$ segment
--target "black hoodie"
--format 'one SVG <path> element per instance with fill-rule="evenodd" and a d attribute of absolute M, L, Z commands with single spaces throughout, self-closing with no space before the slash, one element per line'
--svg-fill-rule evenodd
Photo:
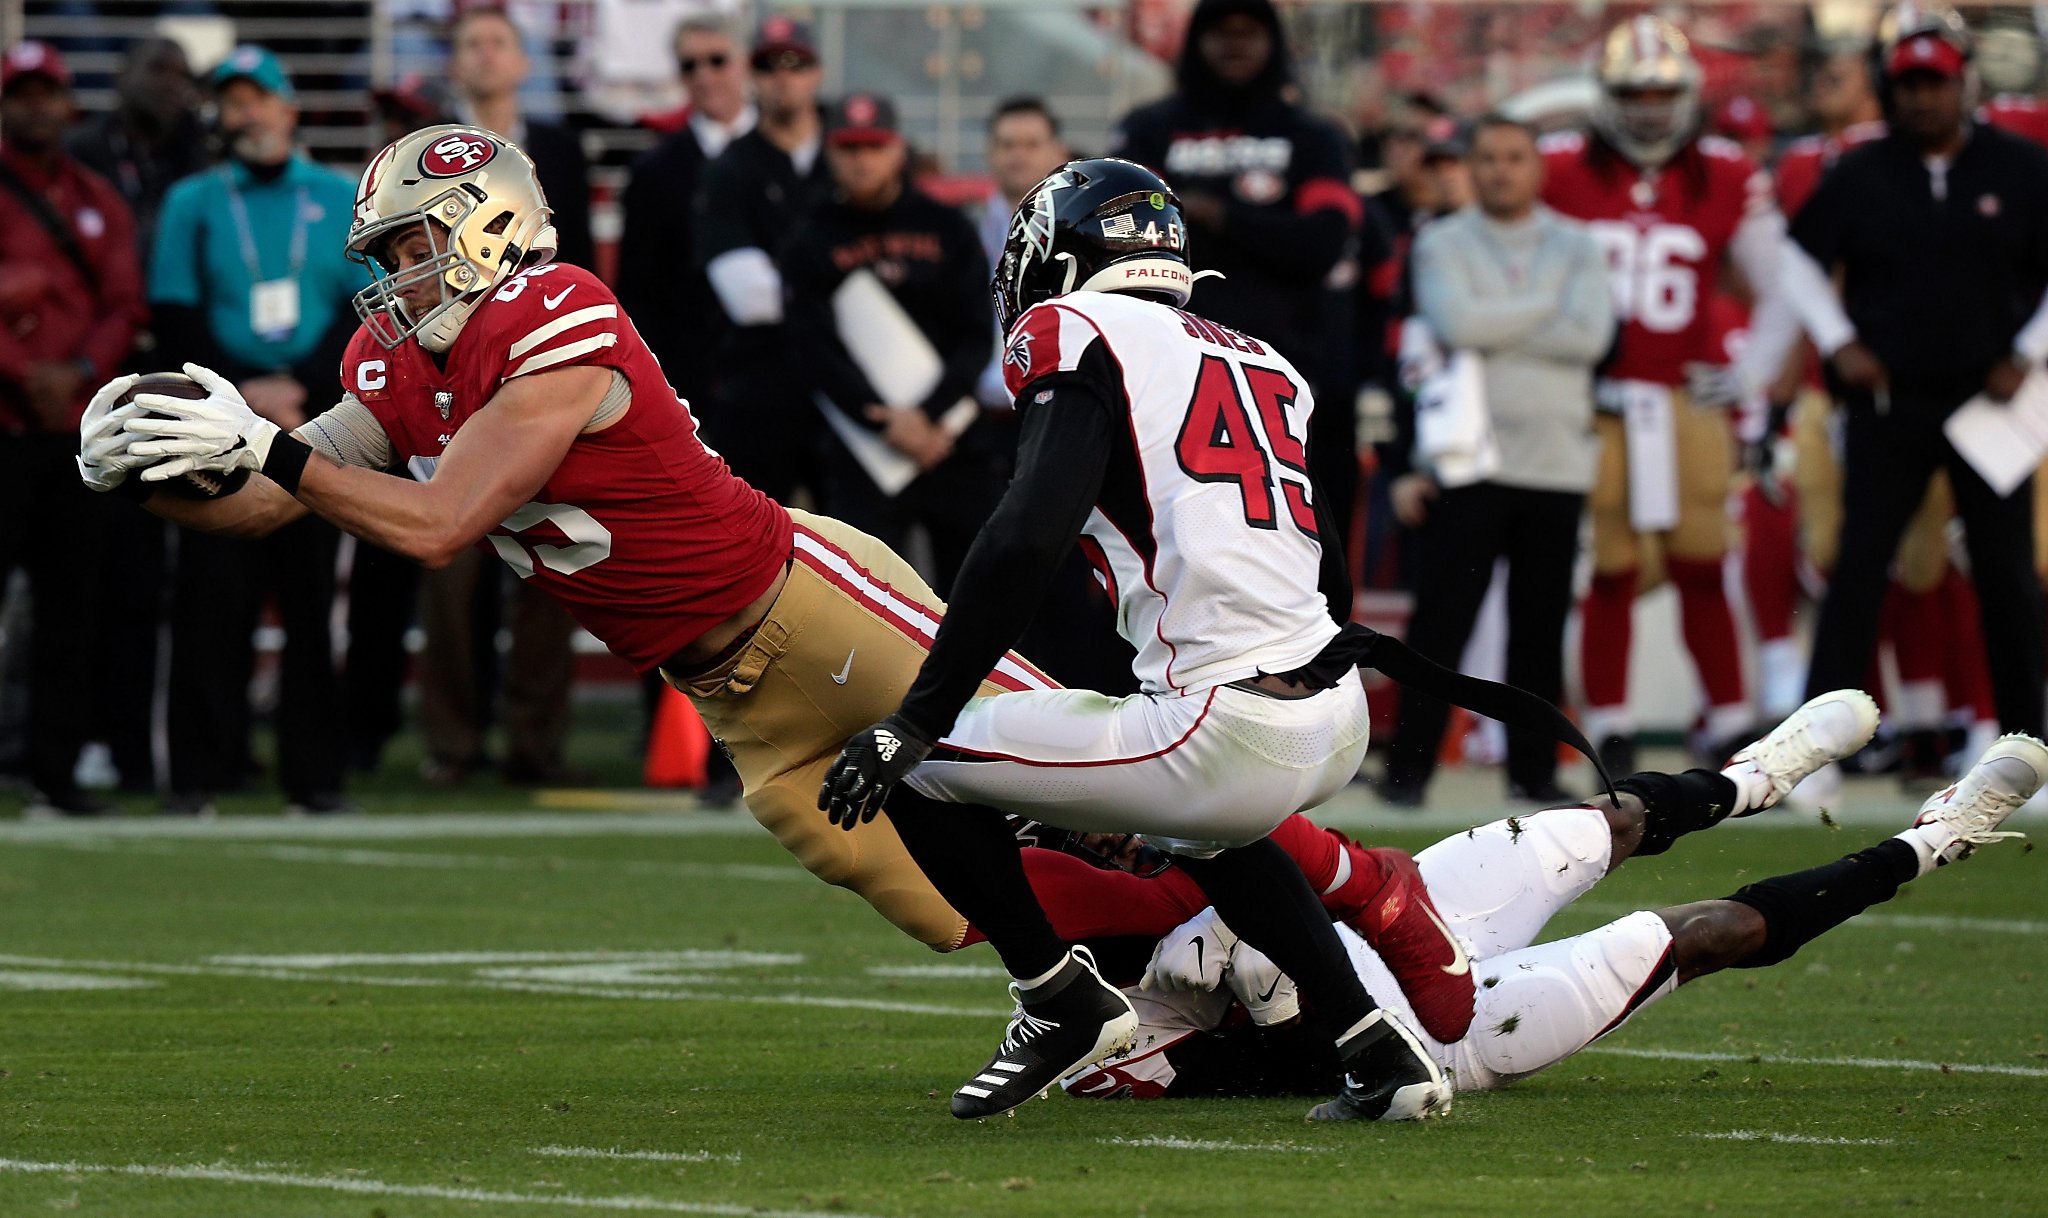
<path fill-rule="evenodd" d="M 1191 306 L 1198 313 L 1270 342 L 1314 380 L 1327 355 L 1324 278 L 1345 254 L 1359 222 L 1362 207 L 1350 186 L 1350 143 L 1336 125 L 1282 96 L 1292 74 L 1277 13 L 1270 0 L 1201 0 L 1190 20 L 1175 94 L 1129 114 L 1119 128 L 1116 153 L 1159 171 L 1178 193 L 1220 197 L 1226 208 L 1222 229 L 1193 228 L 1190 253 L 1196 269 L 1221 271 L 1227 278 L 1199 284 Z M 1226 16 L 1242 13 L 1263 22 L 1272 33 L 1274 51 L 1262 73 L 1241 88 L 1223 84 L 1200 56 L 1202 34 Z"/>

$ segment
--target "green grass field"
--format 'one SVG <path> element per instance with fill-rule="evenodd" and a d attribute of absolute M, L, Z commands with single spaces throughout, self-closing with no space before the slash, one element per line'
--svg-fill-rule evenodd
<path fill-rule="evenodd" d="M 1852 1211 L 1987 1215 L 2048 1213 L 2048 930 L 2041 855 L 2007 845 L 1929 879 L 1775 971 L 1726 974 L 1689 987 L 1553 1073 L 1503 1093 L 1462 1095 L 1449 1119 L 1415 1127 L 1328 1127 L 1303 1123 L 1307 1100 L 1098 1104 L 1055 1097 L 983 1125 L 952 1121 L 944 1098 L 998 1039 L 1007 1003 L 985 947 L 943 961 L 895 934 L 853 897 L 812 882 L 742 817 L 704 813 L 550 812 L 370 815 L 332 823 L 241 817 L 170 827 L 136 816 L 111 825 L 0 826 L 0 1214 L 350 1216 L 638 1213 L 938 1215 L 1829 1214 Z M 1746 878 L 1822 862 L 1890 831 L 1860 818 L 1850 828 L 1730 826 L 1623 869 L 1553 930 L 1568 934 L 1638 907 L 1724 894 Z M 1407 825 L 1371 835 L 1413 849 L 1442 834 Z M 1352 827 L 1377 818 L 1356 798 L 1336 812 Z"/>

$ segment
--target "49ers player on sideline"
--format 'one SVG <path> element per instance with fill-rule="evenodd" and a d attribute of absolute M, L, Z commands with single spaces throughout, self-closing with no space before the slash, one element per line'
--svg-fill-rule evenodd
<path fill-rule="evenodd" d="M 1777 369 L 1760 351 L 1757 363 L 1733 371 L 1712 354 L 1707 305 L 1716 294 L 1724 260 L 1732 256 L 1762 308 L 1777 286 L 1776 260 L 1784 224 L 1772 201 L 1768 178 L 1731 142 L 1698 133 L 1701 71 L 1683 34 L 1662 19 L 1640 15 L 1609 32 L 1597 67 L 1601 96 L 1590 135 L 1569 134 L 1546 139 L 1546 204 L 1587 223 L 1607 252 L 1620 333 L 1616 352 L 1596 390 L 1602 456 L 1590 504 L 1594 534 L 1594 578 L 1584 606 L 1581 652 L 1587 707 L 1584 725 L 1611 773 L 1632 771 L 1635 726 L 1627 705 L 1633 600 L 1660 567 L 1679 591 L 1684 636 L 1706 696 L 1704 741 L 1716 752 L 1751 728 L 1751 715 L 1733 618 L 1723 587 L 1727 498 L 1736 460 L 1733 431 L 1721 408 L 1766 385 Z"/>
<path fill-rule="evenodd" d="M 89 486 L 145 498 L 151 510 L 188 527 L 257 536 L 314 510 L 360 535 L 431 565 L 486 543 L 520 574 L 557 596 L 593 634 L 642 671 L 657 669 L 686 693 L 733 755 L 751 812 L 816 876 L 856 892 L 907 934 L 941 951 L 968 943 L 971 929 L 912 862 L 890 820 L 842 833 L 816 816 L 812 797 L 846 732 L 894 708 L 918 668 L 944 608 L 913 570 L 878 542 L 838 522 L 783 508 L 743 482 L 697 440 L 695 422 L 605 285 L 587 271 L 554 263 L 549 210 L 527 159 L 516 147 L 478 129 L 440 126 L 405 137 L 373 158 L 359 189 L 349 248 L 380 273 L 355 301 L 365 323 L 343 357 L 341 401 L 288 436 L 255 416 L 226 382 L 196 365 L 186 370 L 212 394 L 201 402 L 145 394 L 117 408 L 135 378 L 117 378 L 97 394 L 81 426 L 80 473 Z M 1049 1064 L 1045 1083 L 1126 1043 L 1135 1020 L 1126 1001 L 1082 963 L 1072 964 L 1068 1000 L 1097 992 L 1104 1034 L 1083 1053 Z M 1017 844 L 993 812 L 971 819 L 955 808 L 908 833 L 941 844 L 959 832 L 1021 872 Z M 164 480 L 193 469 L 261 471 L 240 489 L 206 502 L 151 493 Z M 1382 885 L 1413 914 L 1388 913 L 1371 927 L 1396 942 L 1424 916 L 1411 865 L 1383 868 Z M 992 664 L 979 693 L 1053 686 L 1014 654 Z M 972 930 L 1003 950 L 1009 921 L 995 915 Z"/>

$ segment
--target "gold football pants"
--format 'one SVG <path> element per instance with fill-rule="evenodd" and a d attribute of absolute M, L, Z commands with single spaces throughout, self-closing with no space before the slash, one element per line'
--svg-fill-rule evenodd
<path fill-rule="evenodd" d="M 905 933 L 940 952 L 958 948 L 968 927 L 912 861 L 886 815 L 847 832 L 829 824 L 816 799 L 826 771 L 850 736 L 897 710 L 920 668 L 944 606 L 916 572 L 883 543 L 840 522 L 792 509 L 797 541 L 786 585 L 752 636 L 735 655 L 707 672 L 686 677 L 663 674 L 691 699 L 710 731 L 731 753 L 750 813 L 816 877 L 856 893 Z M 1012 653 L 981 693 L 1054 685 Z"/>

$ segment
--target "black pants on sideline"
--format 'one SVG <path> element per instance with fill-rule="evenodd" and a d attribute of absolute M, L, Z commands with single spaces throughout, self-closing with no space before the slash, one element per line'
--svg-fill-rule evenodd
<path fill-rule="evenodd" d="M 257 542 L 180 530 L 174 579 L 168 728 L 173 792 L 183 795 L 205 795 L 242 786 L 249 776 L 250 684 L 255 652 L 253 636 L 262 604 L 274 593 L 285 634 L 276 725 L 279 783 L 289 801 L 340 793 L 346 742 L 345 705 L 333 655 L 330 621 L 335 601 L 335 569 L 339 532 L 325 521 L 308 516 Z"/>
<path fill-rule="evenodd" d="M 1946 467 L 1965 533 L 1996 707 L 2002 731 L 2042 733 L 2044 666 L 2048 666 L 2048 613 L 2033 563 L 2032 479 L 2001 499 L 1950 446 L 1941 424 L 1955 404 L 1906 399 L 1895 392 L 1888 412 L 1880 414 L 1866 398 L 1851 398 L 1846 409 L 1843 472 L 1843 523 L 1836 563 L 1819 616 L 1807 686 L 1809 696 L 1862 683 L 1875 650 L 1888 576 L 1901 534 L 1919 505 L 1934 469 Z"/>
<path fill-rule="evenodd" d="M 148 794 L 158 788 L 154 732 L 159 676 L 159 637 L 167 606 L 166 543 L 173 526 L 131 502 L 110 502 L 99 586 L 99 652 L 90 657 L 97 708 L 93 716 L 95 732 L 107 742 L 124 791 Z"/>
<path fill-rule="evenodd" d="M 977 437 L 972 429 L 961 437 L 951 457 L 910 482 L 894 498 L 883 493 L 836 435 L 829 437 L 824 460 L 824 513 L 879 539 L 903 556 L 912 526 L 923 526 L 931 542 L 933 568 L 928 579 L 941 597 L 950 596 L 951 585 L 973 541 L 999 502 L 1004 486 L 995 462 L 976 446 Z"/>
<path fill-rule="evenodd" d="M 366 541 L 348 538 L 353 553 L 349 568 L 348 645 L 346 663 L 347 729 L 351 767 L 364 772 L 374 771 L 386 743 L 404 728 L 402 691 L 409 663 L 404 636 L 414 620 L 421 575 L 416 563 Z"/>
<path fill-rule="evenodd" d="M 1563 696 L 1564 633 L 1572 601 L 1572 575 L 1585 496 L 1482 483 L 1441 492 L 1419 532 L 1418 578 L 1406 642 L 1418 653 L 1449 668 L 1458 668 L 1500 557 L 1508 560 L 1506 682 L 1557 703 Z M 1448 715 L 1448 704 L 1403 687 L 1388 769 L 1390 783 L 1424 785 L 1433 771 Z M 1508 777 L 1513 784 L 1531 788 L 1553 783 L 1556 771 L 1556 743 L 1540 734 L 1509 732 Z"/>
<path fill-rule="evenodd" d="M 28 700 L 24 747 L 27 778 L 38 790 L 56 799 L 74 792 L 73 774 L 80 748 L 93 735 L 94 695 L 90 657 L 98 646 L 100 596 L 99 563 L 105 559 L 110 511 L 126 505 L 84 488 L 75 469 L 76 436 L 0 436 L 0 500 L 10 524 L 0 531 L 0 588 L 17 567 L 25 572 L 32 600 L 27 676 Z"/>

